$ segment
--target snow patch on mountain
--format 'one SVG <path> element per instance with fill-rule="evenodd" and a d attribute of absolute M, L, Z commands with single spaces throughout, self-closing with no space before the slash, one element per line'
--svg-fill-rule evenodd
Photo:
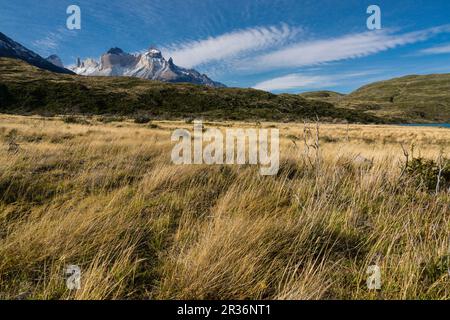
<path fill-rule="evenodd" d="M 121 48 L 112 48 L 100 57 L 100 62 L 90 58 L 83 61 L 77 59 L 76 65 L 70 69 L 79 75 L 92 76 L 126 76 L 168 82 L 185 82 L 215 87 L 224 87 L 224 85 L 213 80 L 193 69 L 186 69 L 175 65 L 172 58 L 167 61 L 162 55 L 161 51 L 155 48 L 151 48 L 144 53 L 134 54 L 125 53 Z"/>

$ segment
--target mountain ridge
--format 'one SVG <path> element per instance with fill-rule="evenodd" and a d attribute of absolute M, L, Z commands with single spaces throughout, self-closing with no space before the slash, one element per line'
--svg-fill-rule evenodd
<path fill-rule="evenodd" d="M 59 67 L 64 68 L 63 62 L 62 61 L 58 55 L 54 54 L 53 54 L 48 57 L 45 59 L 54 65 L 58 66 Z"/>
<path fill-rule="evenodd" d="M 112 48 L 102 55 L 99 61 L 89 58 L 83 61 L 78 58 L 75 67 L 65 68 L 60 58 L 54 54 L 44 58 L 0 32 L 0 57 L 19 59 L 39 68 L 57 73 L 72 74 L 77 74 L 87 76 L 127 76 L 145 79 L 175 83 L 185 82 L 219 88 L 226 86 L 222 83 L 211 80 L 208 76 L 193 69 L 188 69 L 180 67 L 174 64 L 173 59 L 166 60 L 162 55 L 160 51 L 154 48 L 150 48 L 146 52 L 138 54 L 130 54 L 117 47 Z"/>
<path fill-rule="evenodd" d="M 206 75 L 199 72 L 193 69 L 188 69 L 180 67 L 174 64 L 173 59 L 166 60 L 158 49 L 154 48 L 150 48 L 146 52 L 137 54 L 131 54 L 124 51 L 121 48 L 115 47 L 110 49 L 100 57 L 99 61 L 89 58 L 82 61 L 78 58 L 76 65 L 70 69 L 78 75 L 91 76 L 126 76 L 135 77 L 143 79 L 152 80 L 175 83 L 184 82 L 209 86 L 210 87 L 225 87 L 225 85 L 212 80 Z"/>
<path fill-rule="evenodd" d="M 13 58 L 25 61 L 26 62 L 37 67 L 50 71 L 58 73 L 69 74 L 75 74 L 69 70 L 56 65 L 53 63 L 47 60 L 31 50 L 27 48 L 0 32 L 0 57 L 9 58 Z"/>
<path fill-rule="evenodd" d="M 297 95 L 285 94 L 278 95 L 254 89 L 234 88 L 216 88 L 186 83 L 170 83 L 146 80 L 132 77 L 91 77 L 59 74 L 39 69 L 20 60 L 0 58 L 0 113 L 23 114 L 63 115 L 63 114 L 131 116 L 143 115 L 155 119 L 185 119 L 200 118 L 212 120 L 251 121 L 300 121 L 307 120 L 314 121 L 318 118 L 323 122 L 388 123 L 386 120 L 357 111 L 337 108 L 328 103 L 317 101 L 310 101 Z"/>

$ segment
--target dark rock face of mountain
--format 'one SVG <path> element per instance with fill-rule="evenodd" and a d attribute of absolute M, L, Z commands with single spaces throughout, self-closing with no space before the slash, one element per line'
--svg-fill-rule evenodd
<path fill-rule="evenodd" d="M 19 59 L 24 61 L 39 68 L 58 73 L 70 74 L 74 74 L 72 71 L 56 65 L 52 63 L 30 50 L 21 45 L 0 32 L 0 57 L 3 57 Z"/>
<path fill-rule="evenodd" d="M 106 52 L 108 53 L 106 54 L 114 54 L 118 55 L 120 54 L 124 54 L 123 50 L 119 48 L 115 47 L 116 48 L 112 48 Z"/>
<path fill-rule="evenodd" d="M 76 65 L 71 70 L 64 68 L 62 61 L 57 55 L 51 55 L 46 59 L 16 42 L 2 33 L 0 33 L 0 57 L 19 59 L 39 68 L 58 73 L 71 74 L 77 74 L 89 76 L 127 76 L 145 79 L 176 83 L 179 82 L 184 82 L 215 87 L 226 87 L 222 84 L 214 81 L 204 74 L 192 69 L 186 69 L 175 65 L 171 57 L 167 62 L 159 50 L 152 48 L 146 52 L 141 54 L 130 54 L 125 52 L 119 48 L 112 48 L 102 55 L 99 62 L 92 59 L 87 59 L 83 61 L 78 59 Z"/>
<path fill-rule="evenodd" d="M 59 68 L 64 68 L 64 66 L 61 59 L 60 60 L 59 56 L 55 55 L 52 55 L 48 57 L 45 59 L 56 66 L 61 67 Z"/>
<path fill-rule="evenodd" d="M 83 61 L 78 60 L 76 66 L 72 68 L 74 72 L 81 75 L 94 76 L 127 76 L 173 83 L 182 82 L 204 85 L 212 87 L 226 87 L 222 84 L 214 81 L 195 70 L 191 69 L 186 69 L 175 65 L 172 58 L 167 61 L 162 55 L 160 51 L 154 48 L 149 49 L 147 52 L 139 54 L 130 54 L 125 52 L 119 48 L 112 48 L 102 55 L 99 62 L 92 59 L 87 59 Z"/>

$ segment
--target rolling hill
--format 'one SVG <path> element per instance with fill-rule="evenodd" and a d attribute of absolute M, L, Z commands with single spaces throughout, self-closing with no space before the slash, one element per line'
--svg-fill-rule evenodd
<path fill-rule="evenodd" d="M 369 84 L 347 95 L 329 91 L 308 92 L 299 95 L 287 94 L 275 95 L 261 90 L 233 88 L 216 88 L 186 83 L 167 83 L 128 77 L 90 77 L 74 75 L 59 74 L 40 69 L 19 60 L 7 58 L 0 58 L 0 112 L 27 114 L 35 113 L 46 114 L 111 114 L 128 115 L 145 114 L 152 117 L 172 119 L 200 117 L 218 120 L 245 120 L 292 121 L 313 120 L 317 116 L 323 121 L 336 122 L 385 123 L 450 123 L 450 74 L 419 75 L 409 76 Z"/>
<path fill-rule="evenodd" d="M 356 110 L 338 108 L 327 102 L 309 100 L 296 95 L 277 95 L 253 89 L 223 88 L 215 88 L 185 83 L 174 84 L 128 77 L 91 77 L 59 74 L 40 69 L 19 60 L 0 57 L 0 112 L 22 114 L 83 114 L 146 115 L 153 118 L 178 119 L 199 117 L 216 120 L 240 120 L 291 121 L 312 120 L 319 116 L 321 121 L 338 122 L 385 123 L 390 121 Z"/>
<path fill-rule="evenodd" d="M 382 117 L 396 118 L 411 122 L 437 122 L 450 123 L 450 74 L 433 74 L 431 75 L 413 75 L 375 83 L 367 85 L 342 98 L 336 105 L 340 107 L 349 108 L 363 111 L 367 113 Z"/>
<path fill-rule="evenodd" d="M 336 103 L 340 101 L 345 95 L 344 94 L 332 91 L 315 91 L 311 92 L 307 92 L 299 94 L 301 97 L 314 100 L 323 101 L 335 104 Z"/>
<path fill-rule="evenodd" d="M 299 94 L 302 97 L 312 101 L 321 101 L 331 103 L 337 107 L 360 111 L 386 119 L 389 119 L 401 123 L 450 123 L 450 74 L 434 74 L 430 75 L 414 75 L 373 83 L 362 87 L 347 95 L 331 91 L 321 91 L 307 92 Z"/>

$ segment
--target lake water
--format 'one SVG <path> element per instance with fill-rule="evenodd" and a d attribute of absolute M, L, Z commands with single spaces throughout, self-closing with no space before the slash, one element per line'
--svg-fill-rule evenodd
<path fill-rule="evenodd" d="M 450 128 L 450 123 L 435 123 L 437 124 L 432 123 L 430 124 L 405 124 L 402 126 L 409 126 L 426 127 L 437 127 Z"/>

